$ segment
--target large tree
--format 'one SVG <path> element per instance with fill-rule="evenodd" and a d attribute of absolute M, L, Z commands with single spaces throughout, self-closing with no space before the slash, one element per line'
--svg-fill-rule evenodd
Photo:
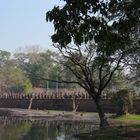
<path fill-rule="evenodd" d="M 12 92 L 10 91 L 17 92 L 30 92 L 32 87 L 32 86 L 29 79 L 28 79 L 20 68 L 17 68 L 17 66 L 15 60 L 11 58 L 11 53 L 6 51 L 0 50 L 0 92 Z"/>
<path fill-rule="evenodd" d="M 136 27 L 139 26 L 139 10 L 140 0 L 93 0 L 76 0 L 64 0 L 64 7 L 55 6 L 52 10 L 47 12 L 46 20 L 54 23 L 55 33 L 51 36 L 52 40 L 59 49 L 60 51 L 67 60 L 64 64 L 70 69 L 77 79 L 78 83 L 91 95 L 96 104 L 100 119 L 100 126 L 103 127 L 108 126 L 108 123 L 105 117 L 104 113 L 100 104 L 101 94 L 104 89 L 110 81 L 114 73 L 120 66 L 120 64 L 126 55 L 126 54 L 130 53 L 129 46 L 133 43 L 133 38 L 131 33 L 135 31 Z M 89 45 L 90 40 L 94 45 Z"/>
<path fill-rule="evenodd" d="M 44 52 L 29 52 L 27 51 L 26 53 L 22 52 L 18 53 L 15 54 L 15 58 L 17 62 L 18 67 L 22 69 L 29 78 L 31 81 L 34 87 L 45 87 L 49 88 L 56 87 L 56 83 L 50 80 L 50 81 L 45 80 L 41 80 L 41 79 L 42 77 L 48 79 L 55 79 L 55 80 L 59 78 L 60 71 L 59 73 L 58 68 L 59 66 L 57 56 L 58 58 L 59 54 L 55 52 L 48 50 Z M 40 76 L 41 78 L 39 78 Z"/>
<path fill-rule="evenodd" d="M 22 92 L 27 93 L 31 92 L 32 88 L 32 85 L 30 81 L 25 75 L 22 70 L 13 66 L 14 67 L 10 66 L 6 66 L 8 67 L 1 68 L 0 71 L 0 92 L 19 92 L 17 93 Z"/>
<path fill-rule="evenodd" d="M 119 68 L 123 58 L 125 54 L 125 50 L 118 50 L 114 53 L 111 55 L 106 55 L 105 51 L 101 52 L 98 52 L 98 46 L 94 44 L 89 44 L 91 45 L 85 45 L 72 47 L 68 46 L 65 48 L 61 48 L 60 46 L 56 46 L 60 51 L 62 54 L 64 58 L 64 59 L 61 60 L 61 63 L 71 71 L 76 78 L 76 81 L 72 81 L 76 83 L 77 83 L 87 91 L 88 93 L 93 99 L 96 105 L 99 116 L 101 121 L 100 125 L 103 127 L 108 125 L 106 118 L 101 106 L 101 99 L 102 91 L 106 88 L 110 81 L 115 71 Z"/>

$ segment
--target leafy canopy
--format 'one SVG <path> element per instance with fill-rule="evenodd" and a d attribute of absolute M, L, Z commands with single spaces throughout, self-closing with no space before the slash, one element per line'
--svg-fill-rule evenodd
<path fill-rule="evenodd" d="M 124 47 L 131 39 L 131 32 L 135 30 L 135 28 L 139 23 L 139 9 L 140 1 L 138 0 L 93 0 L 76 0 L 78 1 L 72 0 L 64 0 L 65 3 L 63 7 L 57 6 L 55 6 L 52 10 L 47 12 L 46 16 L 46 20 L 49 21 L 53 22 L 55 30 L 55 33 L 51 36 L 52 40 L 54 43 L 58 43 L 62 47 L 66 47 L 68 44 L 73 42 L 77 45 L 81 45 L 82 43 L 86 43 L 89 41 L 93 40 L 97 43 L 102 42 L 107 48 L 110 52 L 117 49 L 119 45 L 119 47 Z"/>

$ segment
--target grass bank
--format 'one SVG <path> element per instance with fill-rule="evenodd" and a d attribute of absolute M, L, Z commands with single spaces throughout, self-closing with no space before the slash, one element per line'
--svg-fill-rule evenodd
<path fill-rule="evenodd" d="M 126 114 L 128 115 L 124 115 L 116 117 L 114 118 L 120 121 L 140 121 L 140 115 Z"/>
<path fill-rule="evenodd" d="M 76 136 L 80 138 L 80 140 L 86 140 L 84 139 L 93 140 L 131 140 L 140 139 L 140 115 L 133 115 L 127 114 L 129 115 L 125 115 L 117 117 L 113 117 L 114 120 L 118 120 L 119 121 L 124 122 L 124 125 L 113 127 L 112 127 L 105 129 L 98 130 L 94 131 L 91 133 L 80 134 Z"/>

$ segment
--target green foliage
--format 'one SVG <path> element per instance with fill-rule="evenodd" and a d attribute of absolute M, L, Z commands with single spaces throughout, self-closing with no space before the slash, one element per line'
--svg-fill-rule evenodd
<path fill-rule="evenodd" d="M 0 68 L 4 67 L 7 63 L 9 61 L 11 54 L 10 52 L 0 50 Z"/>
<path fill-rule="evenodd" d="M 132 124 L 128 125 L 128 127 L 139 128 L 140 128 L 140 123 L 136 123 L 138 124 Z M 139 121 L 139 120 L 138 119 L 138 121 Z"/>
<path fill-rule="evenodd" d="M 67 69 L 68 67 L 78 79 L 81 83 L 80 84 L 83 88 L 82 82 L 86 86 L 85 90 L 93 85 L 97 88 L 93 92 L 98 91 L 102 91 L 109 83 L 115 71 L 122 66 L 124 66 L 124 59 L 129 55 L 134 51 L 136 45 L 132 45 L 135 41 L 134 37 L 139 27 L 140 20 L 139 15 L 139 0 L 135 0 L 127 1 L 129 0 L 122 1 L 124 0 L 97 1 L 99 0 L 91 1 L 84 1 L 86 0 L 78 1 L 74 1 L 72 0 L 68 1 L 64 0 L 65 2 L 63 7 L 56 6 L 51 10 L 47 12 L 46 17 L 46 21 L 53 22 L 55 31 L 52 37 L 53 43 L 58 44 L 60 52 L 64 55 L 64 59 L 69 58 L 67 65 Z M 96 47 L 93 49 L 88 45 L 92 42 L 94 42 Z M 74 46 L 70 45 L 70 43 L 75 44 Z M 94 81 L 91 85 L 90 81 Z M 92 72 L 92 75 L 88 74 Z M 88 80 L 89 76 L 91 79 Z M 92 78 L 94 75 L 94 80 Z M 88 52 L 88 55 L 85 53 Z"/>
<path fill-rule="evenodd" d="M 27 93 L 31 93 L 32 89 L 32 85 L 30 81 L 28 79 L 24 79 L 19 85 L 19 87 L 20 87 L 22 92 Z"/>
<path fill-rule="evenodd" d="M 29 78 L 31 82 L 34 87 L 56 88 L 56 86 L 61 87 L 67 87 L 70 85 L 59 83 L 54 82 L 52 81 L 63 80 L 70 80 L 71 76 L 72 77 L 69 71 L 68 70 L 64 70 L 61 64 L 60 63 L 59 58 L 60 60 L 60 55 L 59 53 L 48 50 L 44 52 L 32 52 L 34 53 L 28 52 L 24 53 L 24 52 L 17 53 L 16 52 L 15 57 L 17 64 L 18 67 L 23 70 L 27 77 L 29 77 Z M 41 80 L 43 79 L 47 79 L 45 80 Z M 47 80 L 48 79 L 48 82 Z"/>
<path fill-rule="evenodd" d="M 52 10 L 47 12 L 46 16 L 46 20 L 49 21 L 53 22 L 55 30 L 55 32 L 52 36 L 52 40 L 54 43 L 58 43 L 62 47 L 66 47 L 69 43 L 73 42 L 77 45 L 81 45 L 82 43 L 86 43 L 89 41 L 93 41 L 93 40 L 97 43 L 103 43 L 104 47 L 99 48 L 101 49 L 105 49 L 109 54 L 115 51 L 119 48 L 123 48 L 131 39 L 130 34 L 134 31 L 136 26 L 139 25 L 139 15 L 138 11 L 139 0 L 130 0 L 132 1 L 124 0 L 119 0 L 101 1 L 95 0 L 94 2 L 91 0 L 86 1 L 84 0 L 80 1 L 76 1 L 70 0 L 71 1 L 64 0 L 65 2 L 64 6 L 63 7 L 55 6 Z"/>
<path fill-rule="evenodd" d="M 0 125 L 0 129 L 1 129 L 0 133 L 0 137 L 4 140 L 17 140 L 21 139 L 21 136 L 27 135 L 29 133 L 32 126 L 33 125 L 29 122 L 23 122 L 18 124 L 14 123 L 9 123 L 6 125 Z M 6 133 L 5 130 L 5 126 L 6 128 Z"/>
<path fill-rule="evenodd" d="M 31 91 L 31 83 L 28 78 L 27 79 L 24 73 L 21 69 L 16 67 L 17 66 L 6 66 L 0 69 L 0 84 L 1 82 L 0 88 L 1 92 L 10 92 L 8 91 L 17 92 L 27 92 Z"/>
<path fill-rule="evenodd" d="M 127 89 L 133 91 L 131 90 L 135 90 L 134 89 L 131 82 L 128 77 L 129 75 L 130 74 L 126 74 L 124 70 L 123 72 L 123 68 L 122 70 L 117 70 L 112 77 L 112 78 L 106 89 L 108 92 L 115 92 L 121 89 Z"/>
<path fill-rule="evenodd" d="M 126 115 L 122 115 L 117 117 L 116 119 L 122 121 L 140 121 L 140 116 L 138 115 L 132 115 L 134 114 L 130 115 L 132 114 L 128 114 Z M 139 127 L 140 127 L 140 126 L 139 125 Z"/>
<path fill-rule="evenodd" d="M 99 1 L 65 1 L 64 7 L 55 6 L 52 10 L 47 12 L 46 20 L 53 22 L 55 30 L 54 34 L 52 35 L 52 39 L 53 43 L 58 44 L 57 47 L 60 51 L 65 59 L 65 63 L 62 64 L 67 67 L 73 74 L 78 82 L 79 85 L 84 88 L 93 99 L 95 101 L 100 118 L 100 126 L 106 125 L 105 116 L 102 110 L 102 107 L 98 107 L 101 97 L 102 92 L 107 86 L 111 80 L 114 73 L 118 69 L 123 65 L 123 60 L 126 56 L 129 51 L 129 45 L 133 42 L 132 33 L 139 25 L 139 16 L 137 12 L 138 8 L 134 3 L 139 1 L 125 1 L 121 0 Z M 127 101 L 123 104 L 121 104 L 122 110 L 127 112 Z M 93 48 L 91 50 L 90 42 L 94 42 Z M 70 43 L 74 43 L 73 47 Z"/>
<path fill-rule="evenodd" d="M 118 115 L 127 114 L 128 114 L 129 111 L 133 108 L 134 94 L 130 93 L 129 90 L 125 89 L 122 89 L 112 95 L 112 102 L 118 106 L 119 108 L 119 110 Z"/>
<path fill-rule="evenodd" d="M 35 86 L 40 86 L 45 85 L 47 84 L 43 81 L 36 80 L 35 76 L 36 77 L 45 77 L 49 78 L 50 74 L 50 73 L 53 69 L 53 66 L 55 62 L 54 60 L 56 53 L 52 52 L 49 50 L 45 51 L 47 52 L 36 52 L 16 53 L 15 55 L 17 62 L 18 67 L 21 68 L 30 79 L 34 87 Z"/>

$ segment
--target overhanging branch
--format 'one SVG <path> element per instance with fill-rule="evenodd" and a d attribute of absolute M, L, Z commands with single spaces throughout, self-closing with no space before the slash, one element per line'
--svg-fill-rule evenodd
<path fill-rule="evenodd" d="M 72 81 L 60 80 L 56 80 L 42 77 L 38 76 L 34 76 L 36 77 L 32 77 L 32 79 L 43 81 L 48 81 L 52 82 L 61 83 L 74 84 L 79 84 L 79 82 L 77 81 Z"/>

